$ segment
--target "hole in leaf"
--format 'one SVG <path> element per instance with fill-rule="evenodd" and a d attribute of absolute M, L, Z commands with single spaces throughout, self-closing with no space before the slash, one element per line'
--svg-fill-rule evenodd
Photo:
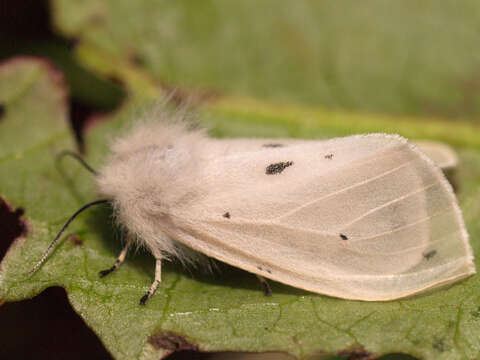
<path fill-rule="evenodd" d="M 7 250 L 13 241 L 17 238 L 26 235 L 27 231 L 27 227 L 23 219 L 21 219 L 25 211 L 21 208 L 14 209 L 2 199 L 0 197 L 0 228 L 2 233 L 0 245 L 0 260 L 3 258 Z"/>
<path fill-rule="evenodd" d="M 54 287 L 47 289 L 35 298 L 13 303 L 5 303 L 0 309 L 0 344 L 0 359 L 67 359 L 71 360 L 92 359 L 112 359 L 96 336 L 73 310 L 68 302 L 64 288 Z"/>

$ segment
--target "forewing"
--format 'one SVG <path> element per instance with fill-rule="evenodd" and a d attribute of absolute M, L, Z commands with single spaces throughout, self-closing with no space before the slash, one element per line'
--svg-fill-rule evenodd
<path fill-rule="evenodd" d="M 231 155 L 235 153 L 240 153 L 260 151 L 268 149 L 276 149 L 288 146 L 309 145 L 313 143 L 320 143 L 328 140 L 284 139 L 269 139 L 240 138 L 236 139 L 217 139 L 212 141 L 212 154 L 219 156 Z M 415 145 L 425 154 L 438 166 L 443 170 L 451 169 L 456 167 L 458 163 L 458 157 L 454 149 L 445 143 L 428 140 L 415 141 Z M 326 154 L 327 158 L 330 155 Z"/>
<path fill-rule="evenodd" d="M 368 300 L 388 300 L 408 295 L 474 273 L 472 255 L 461 214 L 450 186 L 438 168 L 424 155 L 400 137 L 378 134 L 340 138 L 327 141 L 298 143 L 256 151 L 227 152 L 221 157 L 217 149 L 212 150 L 213 156 L 204 162 L 204 167 L 198 179 L 202 192 L 195 201 L 181 205 L 172 212 L 171 236 L 199 251 L 235 266 L 296 287 L 344 298 Z"/>

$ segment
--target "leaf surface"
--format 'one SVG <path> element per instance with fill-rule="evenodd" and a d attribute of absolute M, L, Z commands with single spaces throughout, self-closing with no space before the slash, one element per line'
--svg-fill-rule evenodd
<path fill-rule="evenodd" d="M 58 285 L 65 288 L 72 306 L 95 332 L 116 359 L 156 359 L 178 347 L 212 351 L 281 351 L 303 359 L 319 354 L 336 354 L 357 351 L 379 356 L 390 353 L 406 353 L 423 359 L 452 359 L 477 358 L 480 353 L 480 279 L 475 276 L 446 288 L 398 301 L 378 303 L 342 300 L 310 293 L 272 282 L 273 297 L 265 297 L 255 277 L 242 271 L 225 266 L 220 273 L 207 274 L 170 265 L 165 266 L 162 282 L 156 294 L 144 308 L 137 303 L 153 280 L 154 262 L 150 255 L 140 251 L 131 255 L 118 271 L 100 280 L 98 271 L 111 266 L 121 248 L 119 231 L 113 226 L 108 207 L 92 209 L 78 217 L 67 232 L 76 235 L 76 242 L 66 236 L 39 271 L 29 278 L 26 274 L 40 257 L 61 226 L 74 211 L 85 203 L 96 199 L 94 178 L 72 160 L 55 161 L 57 151 L 74 147 L 66 120 L 65 93 L 58 75 L 43 62 L 22 60 L 7 63 L 0 67 L 0 101 L 6 109 L 0 121 L 0 196 L 13 207 L 24 207 L 28 234 L 25 239 L 17 239 L 2 262 L 0 270 L 0 300 L 17 301 L 34 296 L 47 287 Z M 285 119 L 282 108 L 267 114 L 259 110 L 242 111 L 241 107 L 221 112 L 220 103 L 207 106 L 200 114 L 203 121 L 211 126 L 214 134 L 225 136 L 253 135 L 274 136 L 302 136 L 302 124 L 308 123 L 310 136 L 326 137 L 343 131 L 326 128 L 313 110 L 282 121 L 274 122 L 272 118 Z M 480 249 L 479 203 L 480 153 L 472 148 L 459 148 L 461 164 L 457 174 L 459 197 L 476 254 Z M 135 104 L 126 105 L 108 121 L 96 124 L 87 133 L 86 144 L 90 164 L 97 168 L 102 165 L 107 153 L 109 139 L 115 136 L 129 119 L 139 113 Z"/>

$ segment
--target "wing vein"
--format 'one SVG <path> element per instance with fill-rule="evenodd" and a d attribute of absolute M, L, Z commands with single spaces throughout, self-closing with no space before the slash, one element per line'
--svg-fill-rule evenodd
<path fill-rule="evenodd" d="M 387 202 L 372 209 L 366 212 L 349 223 L 345 224 L 340 230 L 340 232 L 341 232 L 348 227 L 356 223 L 367 216 L 388 206 L 397 202 L 405 199 L 409 197 L 425 190 L 435 185 L 436 185 L 440 184 L 438 182 L 434 182 L 402 196 Z"/>
<path fill-rule="evenodd" d="M 294 209 L 273 219 L 274 220 L 280 220 L 286 217 L 290 216 L 303 209 L 316 203 L 326 199 L 330 197 L 355 188 L 369 183 L 373 181 L 396 171 L 406 166 L 417 159 L 413 159 L 408 161 L 389 170 L 378 175 L 350 186 L 340 189 L 317 199 L 315 199 L 305 204 L 301 205 Z"/>
<path fill-rule="evenodd" d="M 369 240 L 383 235 L 390 234 L 400 231 L 412 226 L 419 224 L 449 211 L 452 211 L 452 208 L 448 208 L 450 209 L 431 215 L 430 215 L 418 220 L 397 228 L 393 230 L 384 232 L 369 236 L 357 238 L 353 238 L 351 242 L 355 242 L 365 240 Z"/>
<path fill-rule="evenodd" d="M 389 252 L 385 252 L 361 251 L 355 250 L 355 252 L 359 254 L 370 255 L 382 255 L 387 256 L 396 255 L 404 253 L 411 251 L 429 247 L 434 244 L 441 242 L 442 240 L 448 236 L 453 233 L 457 233 L 459 229 L 454 229 L 444 234 L 434 241 L 429 241 L 428 246 L 425 244 L 417 246 L 409 247 L 405 249 L 397 251 Z"/>

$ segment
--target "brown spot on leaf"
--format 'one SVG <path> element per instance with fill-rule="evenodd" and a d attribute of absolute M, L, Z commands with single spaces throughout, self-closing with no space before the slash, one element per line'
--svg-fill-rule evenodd
<path fill-rule="evenodd" d="M 254 359 L 259 360 L 264 358 L 270 360 L 279 359 L 286 360 L 284 359 L 294 360 L 298 358 L 284 352 L 274 352 L 270 351 L 254 353 L 250 352 L 236 352 L 232 351 L 218 352 L 206 352 L 184 351 L 180 351 L 172 354 L 162 359 L 167 360 L 201 360 L 224 359 Z M 269 330 L 266 327 L 265 330 Z"/>
<path fill-rule="evenodd" d="M 83 245 L 83 241 L 78 235 L 74 234 L 70 234 L 69 236 L 69 240 L 71 241 L 74 246 L 78 246 Z"/>
<path fill-rule="evenodd" d="M 22 217 L 25 211 L 21 208 L 17 208 L 15 209 L 8 204 L 2 199 L 0 197 L 0 227 L 2 234 L 0 238 L 0 259 L 2 259 L 11 243 L 17 238 L 24 237 L 27 233 L 27 227 L 24 220 Z"/>
<path fill-rule="evenodd" d="M 5 107 L 4 105 L 0 103 L 0 120 L 5 114 Z"/>
<path fill-rule="evenodd" d="M 180 335 L 176 334 L 172 332 L 164 332 L 159 334 L 155 334 L 149 337 L 148 341 L 152 345 L 157 349 L 163 349 L 167 350 L 176 351 L 191 350 L 198 351 L 198 345 L 190 342 Z"/>
<path fill-rule="evenodd" d="M 377 358 L 376 356 L 371 353 L 366 351 L 363 349 L 354 349 L 350 350 L 346 350 L 342 351 L 337 354 L 339 357 L 343 357 L 344 359 L 353 360 L 372 360 Z"/>

